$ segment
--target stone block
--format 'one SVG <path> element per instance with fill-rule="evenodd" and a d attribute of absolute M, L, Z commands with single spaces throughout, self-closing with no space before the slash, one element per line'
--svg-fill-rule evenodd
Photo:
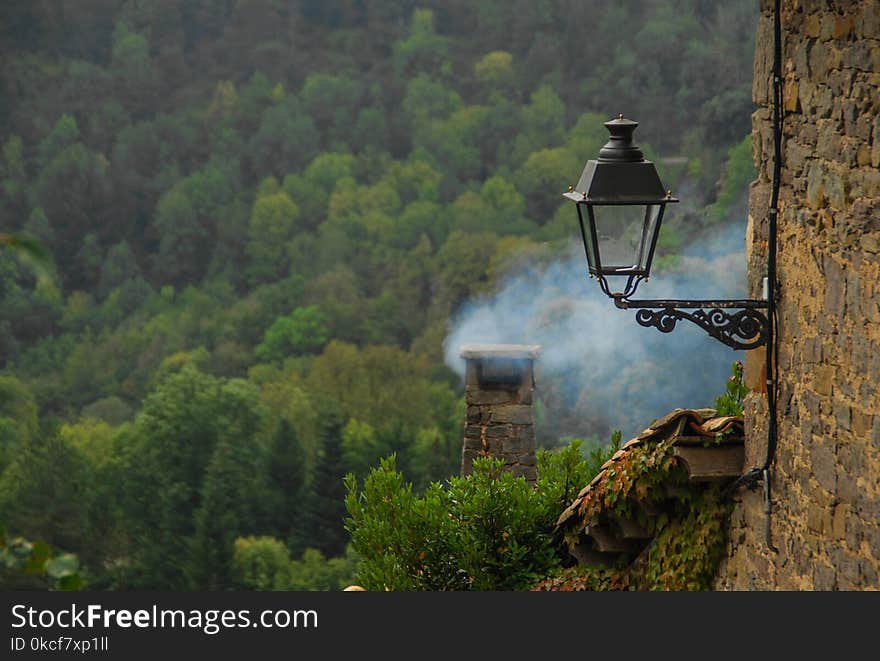
<path fill-rule="evenodd" d="M 745 385 L 751 392 L 762 393 L 766 393 L 766 351 L 765 347 L 760 347 L 746 352 L 745 354 L 743 380 Z"/>
<path fill-rule="evenodd" d="M 509 437 L 512 432 L 512 426 L 508 424 L 494 424 L 494 423 L 486 427 L 485 432 L 485 437 L 488 439 L 501 439 Z"/>
<path fill-rule="evenodd" d="M 864 168 L 851 171 L 849 180 L 851 184 L 851 191 L 850 195 L 854 198 L 859 197 L 875 198 L 880 197 L 880 171 L 873 168 Z"/>
<path fill-rule="evenodd" d="M 813 582 L 813 589 L 819 591 L 830 591 L 836 589 L 836 576 L 834 568 L 821 564 L 814 565 L 812 578 Z"/>
<path fill-rule="evenodd" d="M 819 365 L 813 371 L 813 388 L 816 393 L 826 397 L 831 395 L 832 387 L 835 377 L 835 371 L 833 367 L 829 365 Z"/>
<path fill-rule="evenodd" d="M 521 405 L 500 405 L 492 408 L 491 418 L 492 422 L 497 423 L 526 424 L 533 424 L 533 412 L 531 406 Z"/>
<path fill-rule="evenodd" d="M 852 429 L 855 436 L 860 439 L 867 439 L 874 426 L 874 416 L 864 412 L 856 408 L 851 409 L 852 423 Z"/>
<path fill-rule="evenodd" d="M 471 424 L 478 424 L 483 421 L 482 412 L 483 414 L 483 409 L 478 406 L 469 405 L 466 410 L 466 423 Z"/>
<path fill-rule="evenodd" d="M 503 448 L 505 453 L 521 453 L 530 452 L 534 454 L 536 447 L 534 432 L 530 428 L 528 432 L 524 432 L 512 435 L 504 440 Z"/>
<path fill-rule="evenodd" d="M 839 465 L 837 475 L 837 487 L 836 496 L 842 503 L 850 505 L 855 505 L 859 500 L 861 493 L 858 483 L 857 476 L 851 473 L 843 467 Z"/>
<path fill-rule="evenodd" d="M 464 449 L 462 453 L 461 470 L 461 475 L 470 475 L 473 470 L 473 463 L 476 458 L 482 456 L 479 451 L 468 449 Z"/>
<path fill-rule="evenodd" d="M 797 79 L 792 78 L 785 81 L 783 87 L 783 107 L 786 112 L 791 113 L 800 112 L 799 95 L 799 89 Z"/>
<path fill-rule="evenodd" d="M 820 35 L 821 22 L 819 14 L 811 14 L 806 17 L 804 24 L 804 33 L 807 37 L 814 38 L 818 38 Z"/>
<path fill-rule="evenodd" d="M 851 15 L 847 16 L 839 16 L 833 17 L 833 22 L 831 30 L 831 37 L 834 39 L 842 39 L 846 37 L 850 37 L 855 31 L 855 17 Z"/>
<path fill-rule="evenodd" d="M 830 256 L 826 256 L 823 263 L 825 278 L 825 287 L 824 306 L 826 314 L 838 317 L 843 316 L 845 309 L 845 293 L 846 281 L 844 269 L 837 260 Z"/>
<path fill-rule="evenodd" d="M 850 431 L 852 426 L 851 417 L 851 407 L 837 399 L 832 405 L 832 409 L 836 425 L 836 430 L 837 434 Z"/>
<path fill-rule="evenodd" d="M 862 486 L 859 490 L 856 508 L 857 515 L 864 521 L 880 521 L 880 497 L 869 494 Z"/>
<path fill-rule="evenodd" d="M 858 586 L 860 581 L 859 564 L 859 558 L 855 555 L 835 544 L 826 545 L 827 553 L 836 571 L 837 579 L 839 584 L 837 589 L 852 589 Z"/>
<path fill-rule="evenodd" d="M 790 140 L 785 143 L 785 160 L 786 166 L 795 172 L 802 172 L 805 166 L 813 157 L 813 150 L 795 140 Z"/>
<path fill-rule="evenodd" d="M 880 526 L 875 524 L 868 526 L 865 530 L 864 537 L 872 557 L 877 561 L 880 562 Z"/>
<path fill-rule="evenodd" d="M 846 535 L 846 525 L 848 506 L 844 504 L 838 504 L 833 510 L 831 521 L 830 533 L 833 538 L 843 540 Z"/>
<path fill-rule="evenodd" d="M 873 39 L 863 39 L 852 44 L 841 52 L 825 54 L 820 65 L 836 68 L 841 66 L 869 73 L 880 71 L 880 42 Z"/>
<path fill-rule="evenodd" d="M 483 447 L 482 439 L 479 438 L 465 437 L 463 441 L 463 449 L 466 450 L 482 451 Z"/>
<path fill-rule="evenodd" d="M 880 39 L 880 12 L 870 10 L 870 5 L 864 11 L 860 12 L 855 21 L 855 28 L 858 35 L 867 38 Z"/>
<path fill-rule="evenodd" d="M 808 530 L 820 535 L 824 532 L 825 510 L 815 505 L 808 505 L 806 523 Z"/>
<path fill-rule="evenodd" d="M 877 578 L 880 573 L 880 563 L 874 563 L 866 558 L 859 559 L 859 570 L 861 587 L 865 588 L 876 589 L 880 588 L 880 579 Z"/>
<path fill-rule="evenodd" d="M 837 479 L 836 470 L 836 452 L 833 441 L 826 439 L 819 435 L 813 437 L 811 444 L 811 469 L 812 473 L 822 488 L 832 494 L 836 492 Z"/>
<path fill-rule="evenodd" d="M 810 167 L 807 177 L 807 193 L 806 198 L 807 202 L 812 209 L 817 210 L 825 207 L 826 201 L 824 170 L 821 164 L 817 163 L 813 163 Z"/>
<path fill-rule="evenodd" d="M 512 403 L 517 403 L 519 393 L 515 390 L 494 389 L 490 390 L 481 388 L 477 386 L 468 386 L 466 390 L 465 396 L 467 404 L 477 406 L 481 406 Z"/>

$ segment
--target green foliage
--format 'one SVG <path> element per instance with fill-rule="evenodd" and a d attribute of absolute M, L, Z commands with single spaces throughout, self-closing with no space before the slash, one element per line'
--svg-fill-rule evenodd
<path fill-rule="evenodd" d="M 423 495 L 418 497 L 397 467 L 394 456 L 385 459 L 365 478 L 362 490 L 356 477 L 348 475 L 346 504 L 353 548 L 361 558 L 357 583 L 370 590 L 515 590 L 529 587 L 561 563 L 552 532 L 557 517 L 594 473 L 596 460 L 607 457 L 615 449 L 595 450 L 591 461 L 583 459 L 580 440 L 557 452 L 541 451 L 539 458 L 539 480 L 535 487 L 505 470 L 501 461 L 487 458 L 476 459 L 472 476 L 450 478 L 445 486 L 436 482 L 428 486 Z"/>
<path fill-rule="evenodd" d="M 757 174 L 752 156 L 752 146 L 751 136 L 747 136 L 741 142 L 731 147 L 727 154 L 727 160 L 722 178 L 722 184 L 715 203 L 710 208 L 712 214 L 717 218 L 722 219 L 726 217 L 738 203 L 744 208 L 749 184 L 754 180 Z"/>
<path fill-rule="evenodd" d="M 744 414 L 743 407 L 743 400 L 748 393 L 748 389 L 743 382 L 744 374 L 744 369 L 742 361 L 737 361 L 732 364 L 731 375 L 727 380 L 725 392 L 718 396 L 715 401 L 715 407 L 718 416 L 741 416 Z"/>
<path fill-rule="evenodd" d="M 317 305 L 310 306 L 297 308 L 289 315 L 277 319 L 266 331 L 263 342 L 256 347 L 255 352 L 256 356 L 263 360 L 283 360 L 288 355 L 319 352 L 329 340 L 326 319 Z"/>
<path fill-rule="evenodd" d="M 235 539 L 233 562 L 236 581 L 240 588 L 254 590 L 334 591 L 351 584 L 356 572 L 357 557 L 349 551 L 343 556 L 328 559 L 317 549 L 306 549 L 300 560 L 291 560 L 289 550 L 279 541 L 270 537 L 248 537 Z"/>
<path fill-rule="evenodd" d="M 421 72 L 436 73 L 444 70 L 449 54 L 448 39 L 436 34 L 434 24 L 434 13 L 428 9 L 415 9 L 413 14 L 408 38 L 394 43 L 393 61 L 396 74 L 400 77 L 408 77 Z"/>
<path fill-rule="evenodd" d="M 273 590 L 283 590 L 290 583 L 290 555 L 286 546 L 279 540 L 269 537 L 244 537 L 235 540 L 232 562 L 232 569 L 235 582 L 241 588 L 260 591 Z"/>
<path fill-rule="evenodd" d="M 535 586 L 535 590 L 710 590 L 725 547 L 727 524 L 732 506 L 730 502 L 722 498 L 720 485 L 707 486 L 689 483 L 686 472 L 673 455 L 672 446 L 665 443 L 649 443 L 632 448 L 603 473 L 601 479 L 593 485 L 578 509 L 579 524 L 569 532 L 575 544 L 581 527 L 596 519 L 602 510 L 610 510 L 620 517 L 636 521 L 643 527 L 653 531 L 653 540 L 628 566 L 611 568 L 587 565 L 554 572 Z M 649 517 L 645 512 L 645 506 L 660 509 L 659 515 Z"/>
<path fill-rule="evenodd" d="M 339 411 L 330 409 L 322 412 L 320 423 L 321 451 L 314 472 L 312 480 L 304 497 L 306 514 L 303 526 L 304 540 L 317 541 L 316 548 L 321 552 L 331 556 L 341 555 L 347 543 L 347 535 L 344 527 L 345 507 L 344 501 L 345 491 L 343 480 L 345 473 L 342 452 L 343 418 Z"/>
<path fill-rule="evenodd" d="M 251 282 L 256 283 L 276 280 L 285 275 L 288 265 L 288 261 L 285 246 L 296 230 L 296 222 L 299 216 L 299 208 L 284 191 L 277 191 L 259 196 L 255 202 L 251 215 L 248 230 L 248 239 L 246 250 L 249 260 L 248 274 Z"/>
<path fill-rule="evenodd" d="M 507 51 L 492 51 L 481 58 L 474 66 L 474 73 L 477 80 L 491 92 L 497 92 L 503 94 L 509 94 L 513 91 L 515 83 L 515 73 L 513 67 L 513 56 Z"/>
<path fill-rule="evenodd" d="M 49 545 L 39 541 L 33 542 L 21 537 L 8 538 L 5 532 L 0 527 L 0 587 L 7 589 L 36 589 L 43 587 L 65 591 L 75 591 L 83 588 L 85 583 L 80 571 L 78 558 L 74 554 L 53 552 Z"/>
<path fill-rule="evenodd" d="M 37 407 L 33 395 L 26 385 L 14 377 L 0 376 L 0 474 L 15 455 L 22 447 L 37 435 L 38 429 Z"/>

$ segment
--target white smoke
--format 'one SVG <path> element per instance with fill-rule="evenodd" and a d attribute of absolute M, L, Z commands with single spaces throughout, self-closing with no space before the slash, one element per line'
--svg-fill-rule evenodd
<path fill-rule="evenodd" d="M 647 424 L 677 407 L 711 407 L 716 396 L 722 392 L 733 361 L 742 359 L 742 352 L 732 350 L 687 321 L 681 321 L 671 334 L 637 325 L 634 310 L 619 310 L 601 291 L 596 280 L 588 278 L 582 245 L 573 245 L 565 258 L 545 267 L 529 266 L 509 276 L 492 296 L 468 302 L 453 319 L 444 346 L 447 364 L 462 375 L 465 363 L 458 354 L 463 345 L 474 343 L 540 344 L 542 348 L 536 367 L 536 395 L 539 402 L 537 429 L 540 443 L 551 446 L 564 436 L 607 438 L 611 430 L 620 429 L 625 440 L 639 433 Z M 635 298 L 746 298 L 744 227 L 738 224 L 721 229 L 712 240 L 696 242 L 686 249 L 673 273 L 656 270 L 649 281 L 641 284 Z"/>

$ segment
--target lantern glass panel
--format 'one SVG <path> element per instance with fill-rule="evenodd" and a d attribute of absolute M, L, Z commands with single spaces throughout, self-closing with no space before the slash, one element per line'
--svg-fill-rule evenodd
<path fill-rule="evenodd" d="M 598 275 L 600 264 L 593 224 L 591 221 L 591 215 L 586 206 L 578 204 L 577 206 L 583 242 L 585 248 L 585 252 L 590 272 Z"/>
<path fill-rule="evenodd" d="M 650 204 L 648 205 L 594 205 L 590 207 L 601 266 L 599 271 L 605 274 L 646 273 L 659 226 L 663 204 Z"/>

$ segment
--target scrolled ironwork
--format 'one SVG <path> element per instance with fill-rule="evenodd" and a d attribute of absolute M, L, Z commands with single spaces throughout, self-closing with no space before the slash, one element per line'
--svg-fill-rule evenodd
<path fill-rule="evenodd" d="M 766 306 L 766 301 L 732 301 L 704 302 L 682 301 L 678 307 L 675 301 L 662 302 L 648 301 L 620 301 L 619 308 L 637 308 L 636 322 L 645 327 L 653 327 L 664 333 L 669 333 L 674 330 L 678 321 L 685 320 L 692 322 L 704 330 L 711 336 L 734 349 L 747 350 L 756 348 L 766 344 L 769 330 L 767 316 L 758 309 Z M 686 308 L 692 308 L 694 312 L 689 312 Z"/>

